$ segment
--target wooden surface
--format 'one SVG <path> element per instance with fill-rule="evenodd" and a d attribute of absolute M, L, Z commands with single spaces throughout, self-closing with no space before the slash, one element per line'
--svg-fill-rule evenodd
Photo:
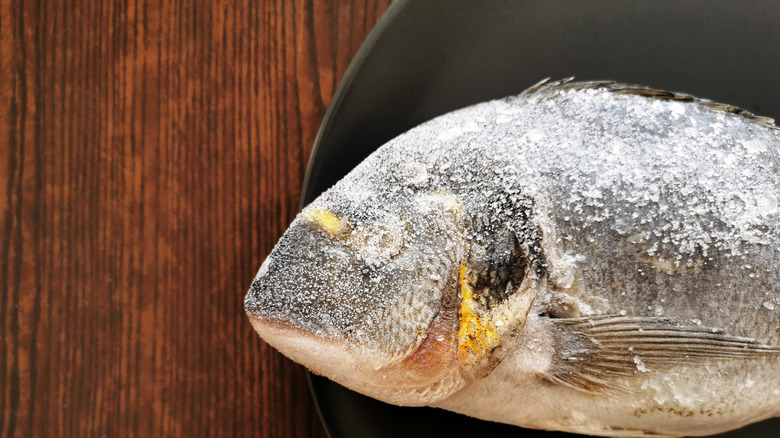
<path fill-rule="evenodd" d="M 219 436 L 324 437 L 310 399 L 303 371 L 258 339 L 243 314 L 243 296 L 262 261 L 295 214 L 304 169 L 320 121 L 343 72 L 369 30 L 389 4 L 390 0 L 138 1 L 0 0 L 0 291 L 0 436 L 86 437 L 91 436 Z"/>

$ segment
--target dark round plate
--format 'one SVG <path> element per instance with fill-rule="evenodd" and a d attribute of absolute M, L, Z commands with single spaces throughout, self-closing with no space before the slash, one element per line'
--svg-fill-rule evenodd
<path fill-rule="evenodd" d="M 760 115 L 780 118 L 780 51 L 780 2 L 755 0 L 665 0 L 643 1 L 607 0 L 533 0 L 522 1 L 398 0 L 391 6 L 367 38 L 346 73 L 325 116 L 311 156 L 300 201 L 305 206 L 386 141 L 431 118 L 474 103 L 515 94 L 546 77 L 559 78 L 574 76 L 579 80 L 607 79 L 682 92 L 742 107 Z M 515 427 L 485 422 L 436 409 L 396 407 L 359 395 L 323 378 L 312 376 L 312 390 L 327 429 L 332 437 L 432 437 L 575 436 L 559 433 L 524 430 Z M 780 419 L 763 422 L 722 436 L 777 437 L 780 430 Z"/>

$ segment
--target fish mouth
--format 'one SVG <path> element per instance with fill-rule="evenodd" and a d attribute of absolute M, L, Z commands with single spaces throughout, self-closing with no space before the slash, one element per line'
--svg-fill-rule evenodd
<path fill-rule="evenodd" d="M 323 342 L 331 342 L 342 343 L 346 342 L 347 338 L 346 334 L 331 324 L 327 324 L 305 316 L 288 313 L 282 317 L 278 315 L 268 314 L 261 308 L 256 308 L 249 305 L 245 305 L 245 311 L 253 326 L 263 339 L 266 339 L 263 333 L 267 331 L 282 330 L 288 333 L 317 339 Z M 262 333 L 258 327 L 264 327 Z"/>
<path fill-rule="evenodd" d="M 297 326 L 267 319 L 248 313 L 249 320 L 255 330 L 263 340 L 294 361 L 305 366 L 316 374 L 325 375 L 341 374 L 346 370 L 357 366 L 357 360 L 349 350 L 347 340 L 343 335 L 339 338 L 325 337 Z"/>

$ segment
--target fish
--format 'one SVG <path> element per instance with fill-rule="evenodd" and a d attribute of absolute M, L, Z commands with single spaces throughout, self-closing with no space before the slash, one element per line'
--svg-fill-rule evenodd
<path fill-rule="evenodd" d="M 431 406 L 482 419 L 530 428 L 603 436 L 697 436 L 719 433 L 780 414 L 780 131 L 772 120 L 736 107 L 680 93 L 607 81 L 576 82 L 544 80 L 517 95 L 460 109 L 427 121 L 383 145 L 298 214 L 261 266 L 244 300 L 245 310 L 259 337 L 294 361 L 353 390 L 385 402 L 405 406 Z"/>

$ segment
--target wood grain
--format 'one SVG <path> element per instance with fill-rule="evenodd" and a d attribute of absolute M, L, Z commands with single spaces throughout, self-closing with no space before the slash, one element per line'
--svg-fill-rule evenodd
<path fill-rule="evenodd" d="M 243 313 L 242 299 L 258 267 L 295 214 L 303 174 L 314 137 L 337 83 L 365 36 L 391 0 L 98 1 L 0 0 L 0 211 L 0 436 L 67 436 L 221 436 L 324 437 L 310 399 L 303 370 L 257 339 Z"/>

